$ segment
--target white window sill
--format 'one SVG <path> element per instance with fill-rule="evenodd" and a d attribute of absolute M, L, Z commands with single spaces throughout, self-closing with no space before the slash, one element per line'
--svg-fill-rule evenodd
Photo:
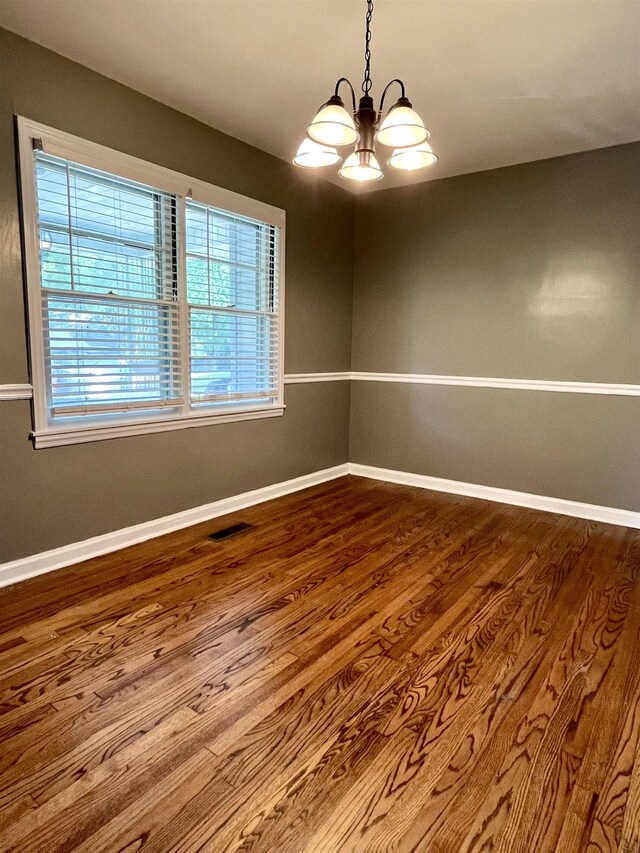
<path fill-rule="evenodd" d="M 282 416 L 285 408 L 284 404 L 257 409 L 220 414 L 195 414 L 187 416 L 123 423 L 86 425 L 63 428 L 58 427 L 31 433 L 36 449 L 99 441 L 116 438 L 205 426 L 215 424 Z"/>

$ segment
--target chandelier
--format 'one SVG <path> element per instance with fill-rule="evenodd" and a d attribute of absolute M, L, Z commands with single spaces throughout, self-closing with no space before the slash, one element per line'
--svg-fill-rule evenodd
<path fill-rule="evenodd" d="M 355 150 L 347 157 L 339 171 L 340 177 L 360 182 L 369 182 L 381 179 L 383 174 L 376 157 L 375 142 L 392 149 L 387 161 L 388 165 L 400 171 L 413 171 L 430 166 L 438 160 L 429 144 L 430 133 L 406 96 L 404 83 L 398 79 L 390 81 L 382 93 L 379 107 L 376 111 L 370 92 L 372 84 L 370 73 L 371 53 L 370 49 L 373 0 L 367 0 L 365 48 L 365 69 L 361 95 L 357 109 L 354 87 L 347 78 L 340 78 L 336 84 L 334 94 L 321 107 L 310 125 L 293 161 L 295 165 L 306 168 L 317 168 L 338 164 L 343 158 L 337 149 L 355 145 Z M 400 85 L 401 95 L 382 120 L 385 97 L 392 84 Z M 352 113 L 348 112 L 339 93 L 341 84 L 346 84 L 351 91 Z"/>

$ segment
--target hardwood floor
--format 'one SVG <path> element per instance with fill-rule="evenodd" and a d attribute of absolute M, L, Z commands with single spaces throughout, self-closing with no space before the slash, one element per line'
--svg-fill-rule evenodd
<path fill-rule="evenodd" d="M 362 479 L 344 478 L 0 591 L 0 848 L 4 851 L 155 851 L 275 851 L 285 853 L 344 851 L 402 851 L 532 853 L 632 853 L 640 848 L 640 532 Z M 218 543 L 206 534 L 241 520 L 255 528 Z"/>

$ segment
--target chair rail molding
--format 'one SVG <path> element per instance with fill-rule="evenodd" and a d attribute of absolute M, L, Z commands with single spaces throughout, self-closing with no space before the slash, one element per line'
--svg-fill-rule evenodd
<path fill-rule="evenodd" d="M 285 384 L 347 380 L 356 381 L 381 382 L 489 388 L 567 393 L 574 393 L 598 395 L 640 396 L 640 384 L 590 382 L 582 381 L 481 377 L 452 375 L 380 372 L 345 371 L 339 372 L 285 374 Z"/>
<path fill-rule="evenodd" d="M 331 372 L 295 373 L 285 374 L 285 384 L 296 384 L 337 381 L 393 382 L 397 383 L 496 388 L 553 392 L 627 396 L 640 396 L 640 384 L 614 383 L 602 383 L 578 381 L 479 377 L 434 374 L 396 373 L 383 373 L 352 371 L 335 371 Z M 33 393 L 31 384 L 24 384 L 0 384 L 0 400 L 32 399 Z"/>
<path fill-rule="evenodd" d="M 432 374 L 386 373 L 357 372 L 351 373 L 352 379 L 362 381 L 407 383 L 437 385 L 493 388 L 570 393 L 595 394 L 631 396 L 640 396 L 640 384 L 608 383 L 556 380 L 482 377 Z"/>
<path fill-rule="evenodd" d="M 314 373 L 285 374 L 284 380 L 285 384 L 296 384 L 322 382 L 335 381 L 349 381 L 352 377 L 350 372 L 318 372 Z"/>
<path fill-rule="evenodd" d="M 0 384 L 0 400 L 16 400 L 31 399 L 33 394 L 32 386 L 29 384 Z"/>

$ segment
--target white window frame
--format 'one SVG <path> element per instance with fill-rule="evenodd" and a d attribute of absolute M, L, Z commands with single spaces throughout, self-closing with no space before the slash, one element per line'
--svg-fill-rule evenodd
<path fill-rule="evenodd" d="M 31 377 L 33 388 L 34 447 L 49 447 L 213 424 L 278 416 L 284 413 L 284 309 L 285 211 L 267 204 L 18 116 L 17 121 L 21 187 L 23 240 L 28 310 Z M 179 211 L 178 260 L 180 271 L 181 350 L 185 355 L 183 365 L 188 361 L 189 343 L 188 314 L 184 291 L 186 284 L 186 251 L 185 202 L 187 198 L 233 214 L 244 216 L 275 226 L 277 230 L 278 260 L 277 268 L 278 308 L 276 316 L 278 333 L 277 399 L 267 404 L 260 404 L 215 406 L 215 412 L 199 404 L 195 412 L 188 395 L 184 404 L 175 411 L 140 415 L 133 411 L 123 415 L 68 417 L 61 423 L 52 424 L 47 407 L 37 207 L 37 191 L 33 151 L 35 145 L 52 155 L 177 195 Z"/>

